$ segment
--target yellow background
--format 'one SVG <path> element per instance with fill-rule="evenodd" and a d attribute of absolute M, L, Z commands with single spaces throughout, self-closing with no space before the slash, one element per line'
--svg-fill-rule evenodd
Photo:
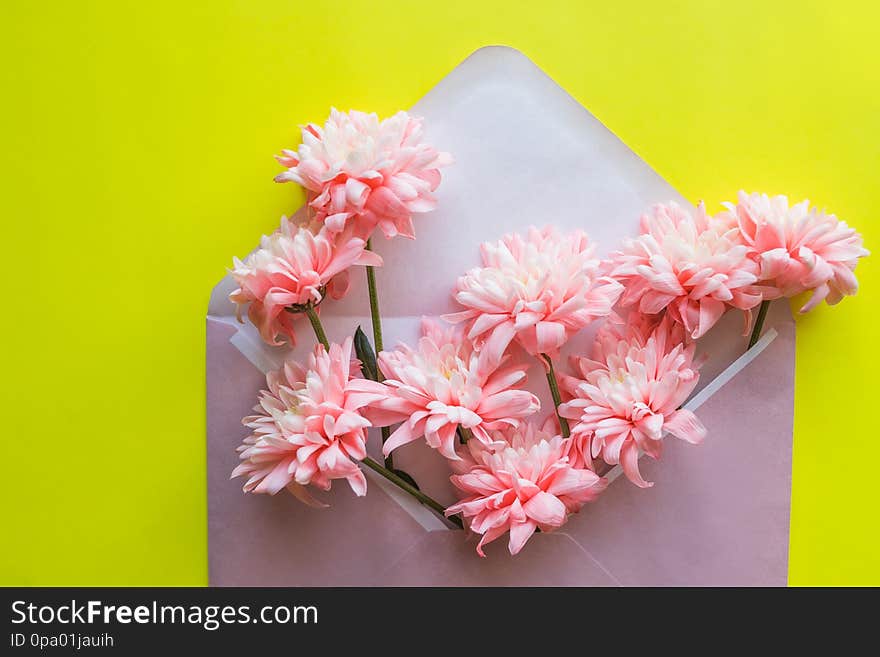
<path fill-rule="evenodd" d="M 498 42 L 521 49 L 691 200 L 705 199 L 714 210 L 741 187 L 810 198 L 861 229 L 868 247 L 878 250 L 880 142 L 880 10 L 875 2 L 670 1 L 408 2 L 183 1 L 26 2 L 10 0 L 0 10 L 3 248 L 2 392 L 3 456 L 0 584 L 203 584 L 207 582 L 204 415 L 204 318 L 209 291 L 236 254 L 242 255 L 300 199 L 292 186 L 274 185 L 274 151 L 296 142 L 298 123 L 324 118 L 330 104 L 387 112 L 408 107 L 473 50 Z M 876 467 L 876 342 L 880 286 L 877 255 L 858 266 L 863 292 L 833 309 L 823 307 L 799 321 L 790 579 L 793 584 L 880 584 L 880 537 Z"/>

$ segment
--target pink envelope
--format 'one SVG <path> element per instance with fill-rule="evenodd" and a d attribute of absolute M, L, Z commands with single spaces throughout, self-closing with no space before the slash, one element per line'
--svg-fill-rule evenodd
<path fill-rule="evenodd" d="M 264 373 L 290 357 L 302 360 L 313 344 L 306 321 L 296 350 L 264 346 L 252 326 L 237 324 L 228 294 L 236 286 L 227 276 L 212 291 L 207 320 L 207 404 L 209 568 L 211 585 L 341 586 L 346 585 L 452 586 L 573 585 L 783 585 L 787 583 L 795 330 L 786 304 L 773 304 L 761 341 L 746 354 L 741 315 L 728 314 L 699 344 L 710 357 L 702 371 L 700 388 L 688 404 L 706 424 L 710 435 L 698 448 L 669 438 L 661 462 L 643 459 L 642 472 L 656 486 L 640 490 L 621 477 L 558 532 L 535 535 L 517 557 L 509 556 L 504 539 L 489 546 L 486 560 L 475 555 L 475 536 L 454 528 L 377 476 L 370 476 L 368 496 L 358 499 L 342 481 L 323 497 L 330 509 L 308 508 L 286 493 L 274 497 L 242 494 L 242 481 L 228 479 L 238 460 L 235 449 L 247 432 L 241 424 L 265 384 Z M 455 156 L 438 191 L 439 210 L 416 218 L 416 241 L 374 239 L 386 265 L 377 272 L 386 346 L 417 340 L 420 318 L 455 311 L 450 292 L 458 275 L 479 263 L 478 244 L 533 224 L 585 229 L 606 254 L 638 230 L 638 217 L 654 203 L 671 200 L 688 203 L 607 129 L 523 55 L 509 48 L 491 47 L 477 51 L 439 83 L 411 112 L 426 118 L 429 142 Z M 395 452 L 396 464 L 414 476 L 423 490 L 446 505 L 456 499 L 445 460 L 418 441 Z M 364 274 L 355 270 L 349 296 L 321 307 L 329 338 L 340 342 L 360 325 L 371 334 Z M 530 371 L 530 388 L 541 397 L 546 414 L 552 407 L 538 363 Z M 566 347 L 569 354 L 586 350 L 594 331 L 586 330 Z M 378 436 L 370 438 L 373 457 L 379 458 Z"/>

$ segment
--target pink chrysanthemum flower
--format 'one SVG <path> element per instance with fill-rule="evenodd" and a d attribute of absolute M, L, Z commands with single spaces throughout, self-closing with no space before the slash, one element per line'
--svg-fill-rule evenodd
<path fill-rule="evenodd" d="M 356 462 L 366 457 L 366 429 L 372 425 L 361 413 L 361 409 L 385 395 L 381 384 L 351 376 L 351 354 L 352 342 L 349 337 L 342 345 L 332 344 L 329 351 L 319 344 L 310 356 L 307 371 L 292 363 L 267 376 L 269 391 L 262 391 L 255 415 L 244 418 L 243 423 L 253 431 L 239 448 L 241 463 L 232 473 L 233 477 L 245 475 L 249 477 L 243 488 L 247 492 L 275 494 L 285 487 L 306 502 L 314 502 L 303 487 L 310 484 L 327 491 L 333 479 L 346 479 L 357 496 L 366 494 L 366 479 Z"/>
<path fill-rule="evenodd" d="M 530 228 L 526 236 L 511 233 L 498 242 L 481 244 L 483 267 L 473 269 L 458 279 L 453 298 L 468 310 L 447 316 L 450 321 L 468 321 L 468 338 L 480 341 L 490 360 L 499 360 L 514 339 L 532 355 L 546 354 L 552 358 L 569 338 L 597 318 L 607 316 L 623 290 L 621 285 L 611 278 L 601 275 L 601 261 L 595 257 L 595 246 L 581 230 L 562 235 L 555 227 L 549 226 L 542 229 Z"/>
<path fill-rule="evenodd" d="M 641 216 L 641 236 L 625 240 L 622 250 L 614 254 L 611 274 L 623 283 L 626 289 L 621 299 L 622 306 L 636 305 L 641 313 L 654 314 L 667 310 L 673 319 L 683 325 L 691 337 L 699 338 L 713 326 L 729 306 L 747 312 L 760 303 L 762 290 L 755 285 L 758 279 L 756 266 L 739 240 L 738 234 L 723 222 L 710 219 L 701 203 L 694 216 L 675 204 L 654 206 L 652 213 Z"/>
<path fill-rule="evenodd" d="M 682 327 L 664 317 L 659 323 L 634 314 L 627 326 L 622 328 L 609 322 L 599 331 L 591 359 L 572 358 L 578 377 L 564 377 L 562 385 L 573 398 L 560 406 L 560 415 L 575 421 L 572 429 L 570 454 L 575 465 L 592 468 L 593 459 L 600 457 L 609 465 L 621 464 L 623 471 L 632 482 L 641 487 L 652 485 L 642 478 L 638 468 L 640 450 L 655 459 L 660 457 L 663 437 L 666 432 L 695 445 L 705 438 L 705 428 L 693 413 L 680 407 L 695 388 L 699 377 L 694 360 L 695 344 L 686 342 Z"/>
<path fill-rule="evenodd" d="M 294 223 L 283 217 L 280 230 L 262 238 L 260 248 L 242 261 L 234 257 L 234 269 L 230 272 L 240 287 L 230 294 L 230 300 L 237 304 L 237 314 L 240 322 L 243 306 L 248 305 L 248 317 L 258 329 L 263 340 L 272 345 L 280 345 L 279 334 L 295 344 L 294 321 L 298 307 L 302 309 L 307 304 L 317 305 L 327 296 L 337 299 L 344 295 L 349 285 L 348 268 L 354 265 L 382 265 L 379 255 L 365 249 L 365 240 L 344 234 L 333 235 L 322 229 L 316 231 L 305 225 Z"/>
<path fill-rule="evenodd" d="M 807 312 L 824 300 L 830 305 L 836 304 L 845 296 L 855 294 L 859 286 L 854 271 L 859 259 L 870 254 L 862 245 L 862 237 L 844 222 L 815 208 L 811 209 L 807 200 L 790 207 L 786 196 L 769 197 L 765 194 L 747 194 L 741 190 L 738 204 L 725 204 L 729 210 L 721 217 L 738 228 L 751 257 L 758 263 L 760 280 L 772 290 L 766 297 L 780 296 L 789 297 L 811 290 L 813 294 L 799 312 Z"/>
<path fill-rule="evenodd" d="M 341 231 L 349 220 L 357 224 L 356 234 L 367 240 L 377 225 L 388 238 L 399 235 L 414 238 L 412 214 L 432 211 L 437 203 L 432 195 L 441 181 L 440 168 L 453 162 L 451 156 L 423 142 L 423 122 L 402 111 L 380 122 L 376 114 L 353 111 L 345 113 L 332 109 L 324 128 L 309 123 L 302 131 L 303 141 L 297 151 L 286 150 L 276 159 L 288 169 L 274 178 L 278 182 L 297 182 L 309 192 L 309 205 L 316 210 L 318 219 L 334 232 Z"/>
<path fill-rule="evenodd" d="M 536 396 L 517 387 L 526 381 L 526 366 L 500 363 L 489 366 L 468 340 L 455 328 L 443 329 L 433 321 L 425 319 L 422 326 L 423 336 L 414 350 L 403 344 L 394 351 L 380 353 L 378 359 L 388 391 L 386 398 L 374 403 L 367 413 L 374 424 L 384 426 L 402 422 L 383 446 L 386 455 L 398 447 L 424 436 L 427 443 L 449 459 L 458 460 L 455 448 L 459 426 L 468 431 L 477 442 L 491 443 L 490 431 L 518 426 L 519 419 L 539 411 L 540 403 Z"/>
<path fill-rule="evenodd" d="M 525 423 L 519 428 L 497 435 L 500 445 L 488 447 L 476 441 L 469 441 L 462 449 L 466 459 L 455 468 L 460 473 L 451 477 L 452 483 L 468 496 L 446 510 L 447 515 L 463 514 L 471 531 L 482 535 L 476 550 L 480 556 L 485 556 L 482 547 L 509 531 L 509 552 L 516 555 L 536 530 L 550 531 L 563 525 L 570 513 L 576 512 L 587 502 L 594 500 L 605 489 L 606 481 L 590 470 L 573 467 L 566 453 L 566 441 L 547 430 Z"/>

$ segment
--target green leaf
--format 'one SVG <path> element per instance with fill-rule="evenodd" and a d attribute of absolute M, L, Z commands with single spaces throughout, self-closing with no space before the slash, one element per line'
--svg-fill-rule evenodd
<path fill-rule="evenodd" d="M 411 475 L 404 471 L 399 469 L 393 469 L 393 472 L 412 486 L 416 489 L 420 490 L 419 486 Z"/>
<path fill-rule="evenodd" d="M 366 335 L 358 325 L 354 338 L 354 344 L 357 357 L 361 363 L 361 369 L 365 378 L 375 381 L 379 381 L 379 373 L 374 350 Z"/>

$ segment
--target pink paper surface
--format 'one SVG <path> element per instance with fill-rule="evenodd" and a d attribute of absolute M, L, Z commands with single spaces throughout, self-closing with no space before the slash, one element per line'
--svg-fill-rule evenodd
<path fill-rule="evenodd" d="M 785 304 L 774 304 L 766 326 L 779 334 L 759 356 L 696 411 L 710 431 L 706 442 L 698 448 L 667 439 L 662 462 L 643 461 L 642 470 L 657 485 L 641 491 L 622 478 L 557 533 L 535 535 L 519 556 L 510 558 L 503 538 L 491 546 L 484 560 L 475 555 L 473 537 L 459 531 L 429 531 L 371 478 L 367 497 L 357 499 L 342 481 L 324 498 L 332 508 L 312 510 L 286 494 L 273 497 L 245 495 L 229 475 L 238 461 L 235 449 L 247 432 L 239 420 L 250 411 L 264 382 L 263 370 L 286 357 L 302 358 L 313 343 L 305 323 L 300 346 L 292 352 L 261 346 L 250 327 L 236 324 L 227 295 L 235 285 L 226 277 L 212 292 L 207 329 L 208 501 L 210 582 L 214 585 L 785 585 L 787 578 L 795 327 Z M 453 309 L 449 292 L 457 276 L 478 263 L 478 243 L 533 224 L 586 229 L 606 253 L 637 230 L 639 215 L 656 202 L 684 199 L 602 125 L 520 53 L 506 48 L 485 48 L 469 57 L 412 109 L 427 120 L 429 140 L 456 156 L 439 189 L 439 210 L 416 218 L 416 241 L 377 242 L 386 263 L 378 275 L 387 347 L 399 340 L 415 341 L 421 315 L 436 316 Z M 396 463 L 414 475 L 423 489 L 445 504 L 455 499 L 444 460 L 419 442 L 396 451 Z M 745 351 L 741 317 L 730 313 L 699 344 L 710 356 L 700 383 L 705 385 Z M 363 276 L 354 272 L 352 289 L 345 300 L 321 309 L 330 340 L 340 341 L 360 324 L 369 334 L 369 313 Z M 530 371 L 530 386 L 551 410 L 540 368 Z M 584 351 L 593 333 L 589 329 L 570 343 L 568 352 Z"/>

